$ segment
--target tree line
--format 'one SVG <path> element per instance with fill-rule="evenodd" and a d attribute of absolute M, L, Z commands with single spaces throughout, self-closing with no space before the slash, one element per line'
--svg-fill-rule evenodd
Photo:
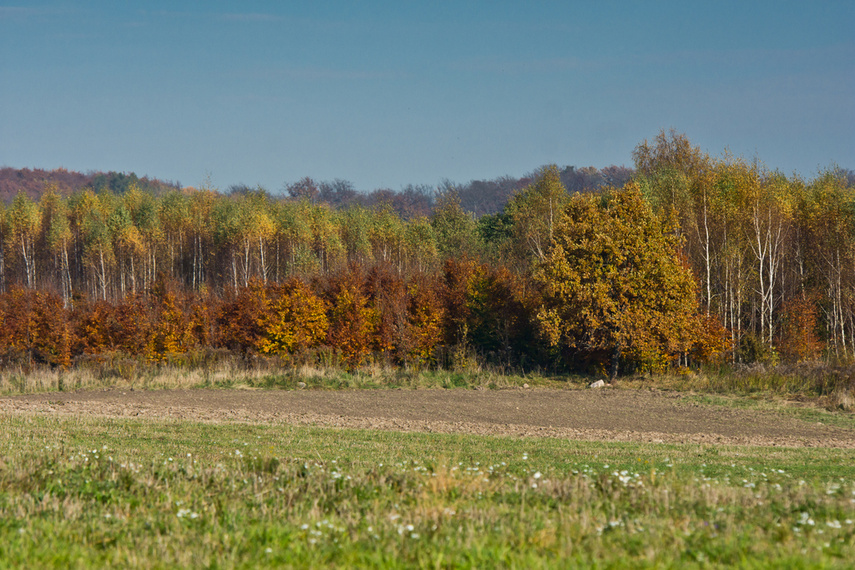
<path fill-rule="evenodd" d="M 0 211 L 0 354 L 6 363 L 39 361 L 61 366 L 98 355 L 118 352 L 159 360 L 189 357 L 201 350 L 224 350 L 249 358 L 267 354 L 288 360 L 311 359 L 356 366 L 372 360 L 403 366 L 456 366 L 476 362 L 523 368 L 577 369 L 615 374 L 621 371 L 657 371 L 709 362 L 767 362 L 855 358 L 855 193 L 849 172 L 830 168 L 810 180 L 765 170 L 760 164 L 729 156 L 709 157 L 677 132 L 664 132 L 634 149 L 635 169 L 581 170 L 544 166 L 510 191 L 505 204 L 475 214 L 451 183 L 432 192 L 408 188 L 399 195 L 430 196 L 430 207 L 401 212 L 391 199 L 367 201 L 345 182 L 317 183 L 308 178 L 287 186 L 287 196 L 275 197 L 260 188 L 239 187 L 223 194 L 211 188 L 164 188 L 156 192 L 132 182 L 118 191 L 106 185 L 65 194 L 49 186 L 37 201 L 22 191 Z"/>

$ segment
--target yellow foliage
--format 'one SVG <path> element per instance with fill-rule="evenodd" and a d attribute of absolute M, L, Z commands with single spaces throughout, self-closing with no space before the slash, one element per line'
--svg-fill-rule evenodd
<path fill-rule="evenodd" d="M 298 280 L 294 280 L 289 283 L 272 291 L 271 298 L 268 302 L 268 310 L 260 319 L 259 323 L 265 333 L 258 348 L 262 353 L 270 354 L 287 355 L 317 345 L 326 337 L 329 326 L 324 303 L 305 284 Z"/>

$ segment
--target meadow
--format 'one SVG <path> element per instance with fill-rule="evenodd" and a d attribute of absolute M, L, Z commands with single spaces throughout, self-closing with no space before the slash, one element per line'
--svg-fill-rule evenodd
<path fill-rule="evenodd" d="M 2 413 L 0 421 L 0 567 L 200 567 L 223 568 L 276 567 L 474 567 L 565 568 L 849 567 L 855 558 L 855 451 L 842 449 L 649 444 L 351 430 L 293 426 Z"/>

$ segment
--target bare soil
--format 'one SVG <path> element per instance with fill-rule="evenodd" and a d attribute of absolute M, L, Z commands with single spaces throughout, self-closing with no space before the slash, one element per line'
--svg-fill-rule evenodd
<path fill-rule="evenodd" d="M 172 419 L 209 422 L 271 423 L 417 432 L 459 433 L 594 440 L 774 446 L 855 448 L 855 430 L 804 421 L 783 413 L 698 404 L 680 393 L 604 388 L 603 389 L 534 389 L 490 390 L 405 390 L 299 391 L 202 389 L 151 391 L 114 390 L 70 393 L 54 393 L 0 398 L 0 413 L 27 414 L 54 414 Z"/>

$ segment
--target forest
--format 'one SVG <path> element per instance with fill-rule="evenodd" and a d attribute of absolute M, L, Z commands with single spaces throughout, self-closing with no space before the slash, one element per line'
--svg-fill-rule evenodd
<path fill-rule="evenodd" d="M 369 363 L 415 368 L 489 365 L 516 370 L 534 369 L 607 375 L 684 370 L 709 365 L 819 361 L 845 363 L 855 359 L 855 180 L 851 171 L 831 167 L 808 179 L 765 169 L 757 160 L 707 155 L 680 133 L 664 131 L 634 149 L 634 168 L 579 169 L 546 165 L 527 177 L 363 193 L 344 180 L 317 183 L 308 177 L 287 186 L 283 195 L 241 185 L 222 192 L 209 186 L 194 188 L 129 175 L 64 173 L 63 184 L 39 171 L 1 170 L 0 185 L 8 195 L 16 177 L 26 180 L 0 209 L 0 360 L 3 366 L 48 365 L 61 368 L 119 353 L 153 362 L 193 363 L 210 353 L 354 367 Z"/>

